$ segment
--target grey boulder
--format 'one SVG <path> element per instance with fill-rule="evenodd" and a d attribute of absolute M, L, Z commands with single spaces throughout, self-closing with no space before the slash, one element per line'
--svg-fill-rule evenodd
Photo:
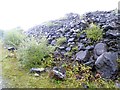
<path fill-rule="evenodd" d="M 99 56 L 105 52 L 107 52 L 107 48 L 105 43 L 99 43 L 95 45 L 94 52 L 94 58 L 97 59 L 98 57 Z"/>
<path fill-rule="evenodd" d="M 62 67 L 54 67 L 52 70 L 53 75 L 52 78 L 61 79 L 65 79 L 66 77 L 66 70 Z"/>
<path fill-rule="evenodd" d="M 105 78 L 109 79 L 113 77 L 116 73 L 118 69 L 117 60 L 118 56 L 117 53 L 113 52 L 106 52 L 104 53 L 98 57 L 95 63 L 96 69 L 99 73 L 100 72 L 102 77 Z"/>
<path fill-rule="evenodd" d="M 84 50 L 86 51 L 80 51 L 77 53 L 76 54 L 76 60 L 81 61 L 79 62 L 84 62 L 88 61 L 89 55 L 89 54 L 88 50 Z"/>

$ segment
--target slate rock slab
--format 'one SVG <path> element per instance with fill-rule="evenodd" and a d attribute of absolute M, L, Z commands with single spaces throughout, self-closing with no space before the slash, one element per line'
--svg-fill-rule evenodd
<path fill-rule="evenodd" d="M 107 52 L 107 48 L 105 43 L 99 43 L 95 45 L 94 52 L 94 58 L 97 59 L 98 57 L 99 56 L 105 52 Z"/>
<path fill-rule="evenodd" d="M 108 30 L 106 33 L 106 37 L 111 38 L 115 38 L 120 37 L 120 34 L 118 30 Z"/>
<path fill-rule="evenodd" d="M 79 62 L 84 62 L 88 61 L 89 55 L 89 54 L 88 50 L 84 50 L 86 51 L 80 51 L 77 53 L 76 54 L 76 60 L 81 61 Z"/>
<path fill-rule="evenodd" d="M 105 78 L 109 79 L 113 77 L 116 73 L 118 69 L 117 60 L 118 56 L 117 53 L 113 52 L 106 52 L 104 53 L 98 57 L 95 63 L 96 69 L 99 73 L 100 72 L 102 77 Z"/>
<path fill-rule="evenodd" d="M 52 78 L 61 79 L 65 79 L 66 77 L 66 70 L 64 68 L 60 67 L 54 67 L 52 70 L 53 75 Z"/>

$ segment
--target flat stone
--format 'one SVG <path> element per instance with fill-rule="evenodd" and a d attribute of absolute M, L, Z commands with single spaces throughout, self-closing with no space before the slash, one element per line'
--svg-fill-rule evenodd
<path fill-rule="evenodd" d="M 79 38 L 81 39 L 85 39 L 86 36 L 83 34 L 81 34 Z"/>
<path fill-rule="evenodd" d="M 7 47 L 8 51 L 14 51 L 16 49 L 13 47 L 8 47 L 8 49 Z"/>
<path fill-rule="evenodd" d="M 53 78 L 61 79 L 65 79 L 66 77 L 66 70 L 64 68 L 60 67 L 54 67 L 52 71 L 53 75 L 54 74 Z"/>
<path fill-rule="evenodd" d="M 93 51 L 94 47 L 92 44 L 91 46 L 87 46 L 86 49 L 87 50 L 91 51 L 92 49 Z"/>
<path fill-rule="evenodd" d="M 106 33 L 106 37 L 113 38 L 120 37 L 120 34 L 118 30 L 108 30 Z"/>
<path fill-rule="evenodd" d="M 107 52 L 107 48 L 105 43 L 99 43 L 95 45 L 94 52 L 94 58 L 97 59 L 97 57 L 104 53 L 105 52 Z"/>
<path fill-rule="evenodd" d="M 45 68 L 31 68 L 30 71 L 30 73 L 36 73 L 40 74 L 41 72 L 45 71 Z"/>
<path fill-rule="evenodd" d="M 117 53 L 108 52 L 104 52 L 103 54 L 98 57 L 95 63 L 96 68 L 98 72 L 100 72 L 102 77 L 104 78 L 108 78 L 109 79 L 113 77 L 116 73 L 118 69 L 117 59 L 118 57 Z"/>
<path fill-rule="evenodd" d="M 56 40 L 52 40 L 51 43 L 51 45 L 55 45 L 56 44 Z"/>
<path fill-rule="evenodd" d="M 71 47 L 67 47 L 66 50 L 66 51 L 70 51 L 71 49 Z"/>
<path fill-rule="evenodd" d="M 70 38 L 69 37 L 68 42 L 73 42 L 75 38 Z"/>
<path fill-rule="evenodd" d="M 59 48 L 60 50 L 64 50 L 66 48 L 64 46 L 60 46 Z"/>
<path fill-rule="evenodd" d="M 88 61 L 89 55 L 89 54 L 88 50 L 84 50 L 86 51 L 79 51 L 76 55 L 76 60 L 84 62 Z"/>
<path fill-rule="evenodd" d="M 105 26 L 102 26 L 104 31 L 113 30 L 114 28 L 112 26 L 108 25 L 103 25 Z"/>
<path fill-rule="evenodd" d="M 35 77 L 39 77 L 40 75 L 37 73 L 34 74 Z"/>
<path fill-rule="evenodd" d="M 78 45 L 78 50 L 85 50 L 84 44 L 80 43 Z"/>

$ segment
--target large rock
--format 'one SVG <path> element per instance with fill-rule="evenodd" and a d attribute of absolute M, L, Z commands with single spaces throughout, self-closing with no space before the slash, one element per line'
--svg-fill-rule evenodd
<path fill-rule="evenodd" d="M 88 50 L 84 50 L 86 51 L 80 51 L 77 53 L 76 54 L 76 60 L 81 61 L 79 62 L 84 62 L 88 61 L 89 57 L 89 53 Z"/>
<path fill-rule="evenodd" d="M 96 69 L 99 73 L 100 72 L 102 77 L 105 78 L 109 79 L 113 77 L 116 73 L 118 69 L 117 60 L 118 56 L 117 53 L 110 52 L 106 52 L 104 53 L 98 57 L 95 63 Z"/>
<path fill-rule="evenodd" d="M 105 43 L 100 43 L 96 44 L 96 45 L 94 49 L 94 58 L 97 59 L 98 57 L 99 56 L 108 50 L 107 49 L 107 48 Z"/>
<path fill-rule="evenodd" d="M 60 67 L 54 67 L 51 72 L 52 74 L 49 76 L 52 78 L 58 79 L 62 79 L 62 80 L 66 78 L 66 70 L 64 68 Z"/>

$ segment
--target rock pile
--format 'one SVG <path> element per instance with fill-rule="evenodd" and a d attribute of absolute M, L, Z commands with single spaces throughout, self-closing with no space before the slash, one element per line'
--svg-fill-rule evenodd
<path fill-rule="evenodd" d="M 119 13 L 118 15 L 114 10 L 112 11 L 101 11 L 91 12 L 84 14 L 82 18 L 77 14 L 71 13 L 66 15 L 66 17 L 62 19 L 58 20 L 51 21 L 52 25 L 48 25 L 44 24 L 45 25 L 39 25 L 32 28 L 25 33 L 29 36 L 32 36 L 39 40 L 39 39 L 42 33 L 43 34 L 45 35 L 47 39 L 49 44 L 54 45 L 56 45 L 57 39 L 57 38 L 64 37 L 66 38 L 66 41 L 59 46 L 56 50 L 55 53 L 63 55 L 63 59 L 65 55 L 72 50 L 73 50 L 71 57 L 72 58 L 77 61 L 96 68 L 96 71 L 100 72 L 102 77 L 107 78 L 109 79 L 114 77 L 116 74 L 118 70 L 117 60 L 120 55 L 120 24 L 118 20 Z M 88 28 L 90 23 L 93 23 L 99 26 L 100 26 L 101 29 L 103 29 L 103 38 L 98 42 L 91 43 L 91 40 L 87 38 L 86 32 L 79 35 L 80 31 L 81 32 L 87 28 Z"/>

